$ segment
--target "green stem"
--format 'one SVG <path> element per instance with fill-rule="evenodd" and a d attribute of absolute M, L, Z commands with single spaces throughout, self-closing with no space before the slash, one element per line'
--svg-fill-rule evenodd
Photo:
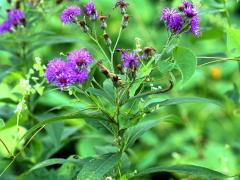
<path fill-rule="evenodd" d="M 210 64 L 223 61 L 240 61 L 240 58 L 231 58 L 217 57 L 197 57 L 197 59 L 207 59 L 211 60 L 211 59 L 214 61 L 207 62 L 200 65 L 198 66 L 200 67 Z"/>
<path fill-rule="evenodd" d="M 123 28 L 121 27 L 119 31 L 119 33 L 116 41 L 113 49 L 111 52 L 111 63 L 114 68 L 114 59 L 113 61 L 115 51 L 116 51 L 117 46 L 121 37 L 122 32 Z"/>
<path fill-rule="evenodd" d="M 111 62 L 111 61 L 102 47 L 97 39 L 95 39 L 92 35 L 88 33 L 88 35 L 90 38 L 91 39 L 95 42 L 100 49 L 102 53 L 109 62 Z"/>

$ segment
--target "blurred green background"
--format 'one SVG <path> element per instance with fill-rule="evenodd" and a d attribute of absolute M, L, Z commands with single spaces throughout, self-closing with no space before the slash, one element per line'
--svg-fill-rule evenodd
<path fill-rule="evenodd" d="M 224 61 L 202 65 L 209 61 L 199 57 L 225 57 L 232 58 L 240 56 L 240 4 L 235 0 L 194 0 L 198 7 L 201 19 L 201 28 L 202 36 L 196 38 L 189 34 L 185 34 L 178 40 L 177 44 L 190 48 L 199 58 L 199 66 L 193 78 L 184 85 L 177 85 L 171 93 L 172 97 L 191 96 L 198 96 L 218 100 L 223 106 L 218 106 L 210 104 L 187 104 L 160 108 L 156 114 L 160 117 L 166 115 L 174 115 L 172 121 L 162 123 L 157 127 L 144 134 L 132 150 L 131 157 L 133 162 L 132 167 L 139 170 L 156 165 L 193 164 L 199 165 L 214 169 L 227 174 L 232 175 L 240 172 L 240 140 L 240 108 L 239 91 L 240 83 L 239 79 L 240 63 L 236 61 Z M 0 117 L 5 123 L 5 127 L 0 130 L 0 137 L 6 140 L 6 144 L 11 144 L 11 138 L 16 118 L 14 111 L 20 98 L 21 90 L 16 87 L 20 79 L 26 75 L 26 71 L 20 68 L 23 66 L 11 51 L 18 51 L 21 45 L 17 43 L 21 38 L 25 38 L 28 47 L 37 46 L 25 60 L 32 64 L 35 57 L 40 57 L 44 64 L 55 57 L 60 57 L 60 51 L 64 54 L 78 48 L 87 47 L 97 60 L 103 58 L 97 47 L 93 45 L 85 34 L 76 26 L 63 25 L 59 19 L 60 12 L 68 5 L 79 5 L 88 1 L 69 1 L 58 4 L 53 1 L 43 1 L 43 5 L 32 8 L 25 5 L 24 10 L 28 10 L 27 19 L 32 22 L 28 29 L 19 33 L 0 34 Z M 10 179 L 22 173 L 36 163 L 50 157 L 57 157 L 66 158 L 73 154 L 77 154 L 83 157 L 94 155 L 98 152 L 104 151 L 106 142 L 111 142 L 111 138 L 86 124 L 83 120 L 78 119 L 60 123 L 49 124 L 42 133 L 36 136 L 28 149 L 16 161 L 9 169 L 3 178 Z M 150 46 L 160 50 L 166 41 L 168 33 L 164 24 L 160 22 L 161 11 L 163 7 L 176 7 L 181 4 L 181 0 L 131 0 L 128 12 L 130 16 L 130 23 L 128 28 L 124 31 L 118 48 L 135 48 L 136 38 L 140 40 L 142 47 Z M 42 96 L 32 97 L 29 104 L 32 108 L 31 112 L 26 110 L 20 118 L 20 124 L 24 131 L 30 128 L 36 121 L 31 115 L 32 114 L 40 119 L 66 113 L 70 110 L 85 106 L 84 101 L 76 104 L 71 96 L 48 87 Z M 106 15 L 111 14 L 108 20 L 108 32 L 112 40 L 116 39 L 120 25 L 119 12 L 113 10 L 114 0 L 94 0 L 98 11 Z M 0 145 L 0 171 L 9 163 L 4 149 Z M 164 179 L 177 178 L 170 174 L 164 173 L 149 177 L 149 179 Z M 1 7 L 0 14 L 2 18 L 6 17 L 6 10 L 9 6 L 5 0 L 0 0 Z M 39 32 L 44 33 L 44 36 L 32 35 Z M 116 56 L 116 64 L 121 58 Z M 102 78 L 99 72 L 96 77 Z M 98 31 L 100 36 L 104 32 Z"/>

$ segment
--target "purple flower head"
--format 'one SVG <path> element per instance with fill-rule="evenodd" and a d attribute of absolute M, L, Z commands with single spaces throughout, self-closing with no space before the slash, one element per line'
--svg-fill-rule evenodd
<path fill-rule="evenodd" d="M 174 32 L 175 33 L 179 33 L 181 31 L 183 23 L 183 21 L 182 17 L 179 12 L 178 13 L 176 9 L 174 9 L 164 8 L 162 12 L 162 15 L 161 20 L 167 23 L 168 29 Z"/>
<path fill-rule="evenodd" d="M 66 8 L 66 10 L 65 8 L 61 14 L 60 18 L 62 22 L 66 24 L 68 23 L 72 23 L 76 20 L 76 16 L 82 15 L 81 14 L 81 9 L 79 7 L 75 6 L 70 6 Z"/>
<path fill-rule="evenodd" d="M 14 25 L 18 25 L 23 23 L 22 22 L 25 16 L 24 12 L 18 9 L 12 9 L 8 11 L 8 20 L 12 22 L 11 23 Z"/>
<path fill-rule="evenodd" d="M 130 53 L 130 52 L 126 50 L 122 52 L 122 58 L 125 69 L 126 68 L 134 66 L 136 66 L 134 67 L 138 66 L 139 62 L 139 58 L 138 53 L 136 50 L 132 53 Z"/>
<path fill-rule="evenodd" d="M 48 64 L 45 74 L 45 76 L 49 82 L 61 88 L 62 89 L 67 86 L 71 85 L 77 82 L 78 80 L 78 76 L 76 71 L 67 63 L 61 59 L 52 59 Z"/>
<path fill-rule="evenodd" d="M 93 62 L 93 58 L 89 51 L 87 49 L 83 48 L 82 48 L 78 50 L 76 50 L 74 51 L 69 53 L 68 56 L 68 62 L 72 65 L 76 67 L 79 67 L 80 69 L 86 67 L 92 63 Z"/>
<path fill-rule="evenodd" d="M 199 16 L 197 15 L 193 17 L 192 18 L 190 21 L 190 32 L 192 32 L 195 36 L 199 36 L 200 34 L 200 29 L 199 31 L 200 27 Z"/>
<path fill-rule="evenodd" d="M 11 32 L 12 24 L 13 23 L 9 20 L 8 20 L 4 21 L 4 22 L 0 24 L 0 34 L 8 32 Z"/>
<path fill-rule="evenodd" d="M 88 3 L 84 6 L 84 11 L 85 15 L 91 18 L 91 20 L 96 20 L 98 17 L 98 13 L 95 6 L 93 1 L 92 1 Z"/>

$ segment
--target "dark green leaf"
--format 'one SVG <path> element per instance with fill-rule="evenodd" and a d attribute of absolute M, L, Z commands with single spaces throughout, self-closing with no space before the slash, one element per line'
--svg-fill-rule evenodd
<path fill-rule="evenodd" d="M 69 161 L 66 159 L 59 158 L 55 158 L 53 159 L 48 159 L 44 161 L 37 164 L 30 169 L 29 172 L 33 171 L 37 169 L 47 167 L 53 165 L 59 164 L 63 164 Z"/>
<path fill-rule="evenodd" d="M 101 156 L 98 158 L 89 160 L 83 167 L 79 173 L 77 177 L 78 180 L 101 180 L 103 176 L 114 168 L 118 162 L 120 158 L 120 154 L 109 154 Z"/>

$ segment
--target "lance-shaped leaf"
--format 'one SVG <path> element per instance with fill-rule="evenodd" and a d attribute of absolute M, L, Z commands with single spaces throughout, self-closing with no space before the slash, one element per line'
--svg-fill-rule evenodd
<path fill-rule="evenodd" d="M 203 167 L 199 166 L 191 165 L 175 165 L 177 166 L 173 166 L 165 167 L 163 166 L 150 168 L 142 171 L 134 176 L 135 177 L 143 176 L 149 174 L 160 172 L 165 172 L 180 173 L 190 175 L 197 177 L 203 177 L 209 179 L 223 179 L 230 178 L 230 176 L 228 176 L 219 172 Z"/>

